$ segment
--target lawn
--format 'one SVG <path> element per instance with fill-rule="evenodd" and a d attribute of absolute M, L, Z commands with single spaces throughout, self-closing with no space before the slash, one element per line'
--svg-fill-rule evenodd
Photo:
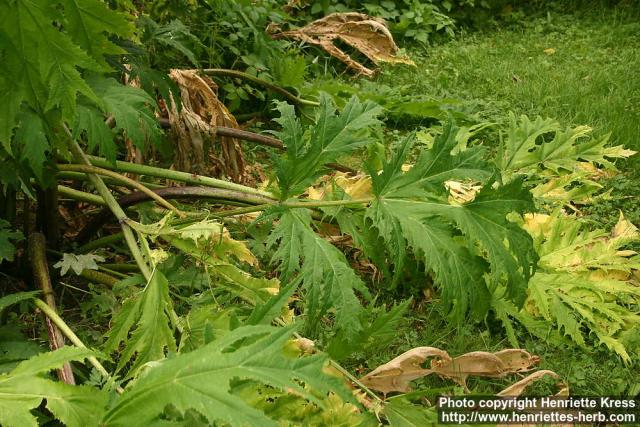
<path fill-rule="evenodd" d="M 502 28 L 467 34 L 463 32 L 457 39 L 410 52 L 417 65 L 416 69 L 392 69 L 381 75 L 380 82 L 388 84 L 410 84 L 415 92 L 441 97 L 456 98 L 481 105 L 479 112 L 491 120 L 501 120 L 507 111 L 534 116 L 538 115 L 555 118 L 568 125 L 588 124 L 598 133 L 612 133 L 611 142 L 640 150 L 640 29 L 640 13 L 638 9 L 605 9 L 571 14 L 553 13 Z"/>

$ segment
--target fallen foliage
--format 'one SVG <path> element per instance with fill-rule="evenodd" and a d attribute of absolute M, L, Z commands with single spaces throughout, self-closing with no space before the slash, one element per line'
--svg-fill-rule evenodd
<path fill-rule="evenodd" d="M 384 21 L 361 13 L 351 12 L 347 13 L 334 13 L 312 22 L 304 27 L 297 29 L 273 34 L 273 38 L 290 38 L 320 47 L 358 73 L 370 77 L 376 72 L 355 60 L 336 45 L 336 41 L 343 42 L 357 50 L 376 64 L 382 62 L 415 65 L 412 61 L 405 57 L 397 56 L 398 48 Z"/>

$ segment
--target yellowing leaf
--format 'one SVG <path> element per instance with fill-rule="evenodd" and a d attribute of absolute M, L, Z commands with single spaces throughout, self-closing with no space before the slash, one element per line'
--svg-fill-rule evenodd
<path fill-rule="evenodd" d="M 614 227 L 611 233 L 611 239 L 614 244 L 624 244 L 629 242 L 640 238 L 640 233 L 637 227 L 635 227 L 632 223 L 625 219 L 623 214 L 624 213 L 620 212 L 619 219 L 617 223 Z M 619 256 L 625 256 L 624 254 Z"/>
<path fill-rule="evenodd" d="M 518 119 L 513 113 L 510 117 L 509 131 L 504 141 L 500 144 L 497 155 L 497 164 L 502 173 L 503 180 L 508 181 L 517 176 L 523 176 L 532 184 L 536 186 L 533 192 L 537 199 L 549 203 L 565 204 L 569 201 L 576 203 L 585 203 L 592 202 L 596 194 L 602 187 L 596 180 L 615 174 L 617 170 L 610 159 L 625 158 L 636 153 L 621 146 L 608 147 L 609 135 L 598 138 L 591 137 L 592 129 L 586 125 L 563 129 L 559 122 L 551 119 L 536 118 L 534 121 L 523 115 Z"/>
<path fill-rule="evenodd" d="M 198 250 L 210 250 L 212 255 L 223 260 L 233 256 L 240 261 L 255 266 L 258 262 L 244 242 L 233 239 L 228 231 L 221 223 L 210 220 L 205 220 L 177 229 L 163 228 L 159 233 L 162 237 L 176 236 L 181 239 L 193 241 Z"/>
<path fill-rule="evenodd" d="M 632 307 L 640 302 L 640 291 L 635 274 L 640 267 L 640 258 L 635 251 L 619 248 L 623 245 L 640 240 L 640 234 L 635 226 L 629 222 L 622 215 L 610 234 L 603 230 L 588 230 L 578 219 L 556 212 L 551 215 L 526 215 L 523 226 L 531 234 L 540 257 L 538 270 L 529 283 L 528 296 L 523 312 L 556 324 L 559 332 L 569 337 L 580 346 L 586 346 L 586 338 L 591 331 L 593 338 L 621 356 L 626 361 L 631 361 L 629 353 L 640 353 L 636 332 L 640 326 L 640 316 Z"/>
<path fill-rule="evenodd" d="M 323 183 L 319 186 L 307 188 L 308 198 L 314 200 L 320 200 L 328 198 L 329 195 L 333 193 L 333 187 L 336 186 L 343 190 L 351 199 L 360 199 L 372 196 L 371 187 L 371 178 L 367 175 L 351 175 L 339 172 L 334 174 L 333 178 Z"/>
<path fill-rule="evenodd" d="M 213 280 L 213 284 L 225 289 L 253 305 L 263 304 L 270 296 L 278 293 L 280 286 L 279 279 L 270 279 L 255 277 L 241 269 L 232 263 L 219 257 L 215 256 L 203 246 L 198 247 L 190 240 L 183 239 L 170 235 L 164 235 L 161 237 L 175 247 L 186 253 L 191 255 L 197 260 L 201 261 Z"/>
<path fill-rule="evenodd" d="M 445 187 L 446 187 L 450 194 L 449 201 L 460 204 L 473 201 L 476 195 L 483 186 L 473 182 L 465 182 L 450 180 L 444 183 Z"/>

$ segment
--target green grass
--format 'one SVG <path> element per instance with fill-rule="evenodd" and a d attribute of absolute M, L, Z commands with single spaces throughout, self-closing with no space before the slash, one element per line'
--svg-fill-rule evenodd
<path fill-rule="evenodd" d="M 587 124 L 595 129 L 596 134 L 611 132 L 613 143 L 621 143 L 631 148 L 640 149 L 640 21 L 638 12 L 620 11 L 604 8 L 597 15 L 585 16 L 549 14 L 547 17 L 525 22 L 516 28 L 462 36 L 456 40 L 429 48 L 426 52 L 412 52 L 417 69 L 388 69 L 379 80 L 389 85 L 410 84 L 417 94 L 458 98 L 478 104 L 482 114 L 492 120 L 502 120 L 509 109 L 517 114 L 538 115 L 553 117 L 568 125 Z"/>

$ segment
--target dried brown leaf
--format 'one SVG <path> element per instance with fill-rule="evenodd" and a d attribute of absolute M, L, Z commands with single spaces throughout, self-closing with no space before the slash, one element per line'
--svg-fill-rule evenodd
<path fill-rule="evenodd" d="M 508 398 L 520 396 L 528 386 L 544 377 L 549 376 L 555 379 L 559 379 L 559 375 L 552 371 L 548 370 L 542 370 L 533 373 L 521 380 L 508 387 L 496 395 Z M 564 385 L 555 395 L 557 397 L 569 397 L 569 391 L 568 386 Z M 574 425 L 572 424 L 551 424 L 550 427 L 556 427 L 568 425 Z M 535 427 L 535 424 L 522 424 L 522 427 Z M 498 424 L 498 427 L 507 427 L 507 424 Z M 533 409 L 534 412 L 537 409 Z M 531 412 L 530 410 L 525 412 Z"/>
<path fill-rule="evenodd" d="M 504 369 L 510 373 L 525 372 L 529 371 L 540 362 L 540 358 L 522 349 L 504 349 L 493 354 L 500 359 L 504 365 Z"/>
<path fill-rule="evenodd" d="M 366 386 L 386 394 L 390 392 L 407 392 L 411 390 L 410 386 L 410 382 L 416 379 L 423 377 L 432 373 L 431 369 L 425 369 L 421 366 L 428 358 L 435 357 L 439 360 L 451 360 L 447 352 L 433 347 L 417 347 L 406 352 L 395 358 L 389 362 L 380 366 L 368 374 L 361 378 L 360 382 Z"/>
<path fill-rule="evenodd" d="M 321 47 L 332 56 L 338 59 L 357 72 L 369 77 L 374 74 L 374 70 L 366 67 L 352 58 L 333 42 L 340 41 L 356 49 L 376 64 L 381 62 L 414 64 L 410 59 L 397 56 L 397 46 L 384 21 L 361 13 L 349 12 L 347 13 L 334 13 L 315 21 L 300 29 L 273 34 L 273 38 L 290 38 Z"/>
<path fill-rule="evenodd" d="M 442 377 L 451 379 L 462 386 L 467 390 L 466 383 L 467 376 L 500 377 L 506 375 L 503 362 L 495 354 L 481 351 L 477 351 L 464 354 L 451 360 L 434 361 L 431 367 L 432 371 Z"/>
<path fill-rule="evenodd" d="M 479 351 L 467 353 L 454 358 L 450 357 L 447 352 L 433 347 L 418 347 L 406 352 L 387 363 L 380 366 L 361 379 L 364 385 L 387 394 L 392 391 L 403 392 L 410 392 L 410 381 L 435 373 L 442 377 L 451 379 L 464 387 L 467 392 L 466 381 L 468 376 L 477 376 L 498 378 L 509 374 L 529 371 L 539 362 L 539 358 L 522 349 L 506 349 L 494 353 Z M 425 361 L 430 357 L 434 357 L 429 370 L 422 367 Z"/>
<path fill-rule="evenodd" d="M 503 390 L 496 395 L 501 396 L 507 396 L 516 397 L 521 395 L 528 386 L 542 378 L 546 376 L 550 376 L 556 379 L 560 377 L 555 372 L 548 370 L 540 370 L 542 371 L 537 371 L 529 375 L 523 379 L 515 383 Z"/>
<path fill-rule="evenodd" d="M 167 109 L 171 128 L 177 138 L 177 147 L 176 165 L 179 170 L 228 176 L 235 181 L 243 181 L 245 164 L 240 144 L 236 139 L 228 137 L 216 137 L 216 126 L 239 128 L 237 121 L 222 102 L 217 98 L 217 86 L 209 77 L 199 75 L 196 70 L 184 70 L 172 69 L 168 75 L 179 86 L 182 106 L 179 112 L 174 99 L 170 99 L 170 105 Z M 214 145 L 218 148 L 219 152 L 217 156 L 210 154 L 206 159 L 206 150 L 209 144 Z"/>

